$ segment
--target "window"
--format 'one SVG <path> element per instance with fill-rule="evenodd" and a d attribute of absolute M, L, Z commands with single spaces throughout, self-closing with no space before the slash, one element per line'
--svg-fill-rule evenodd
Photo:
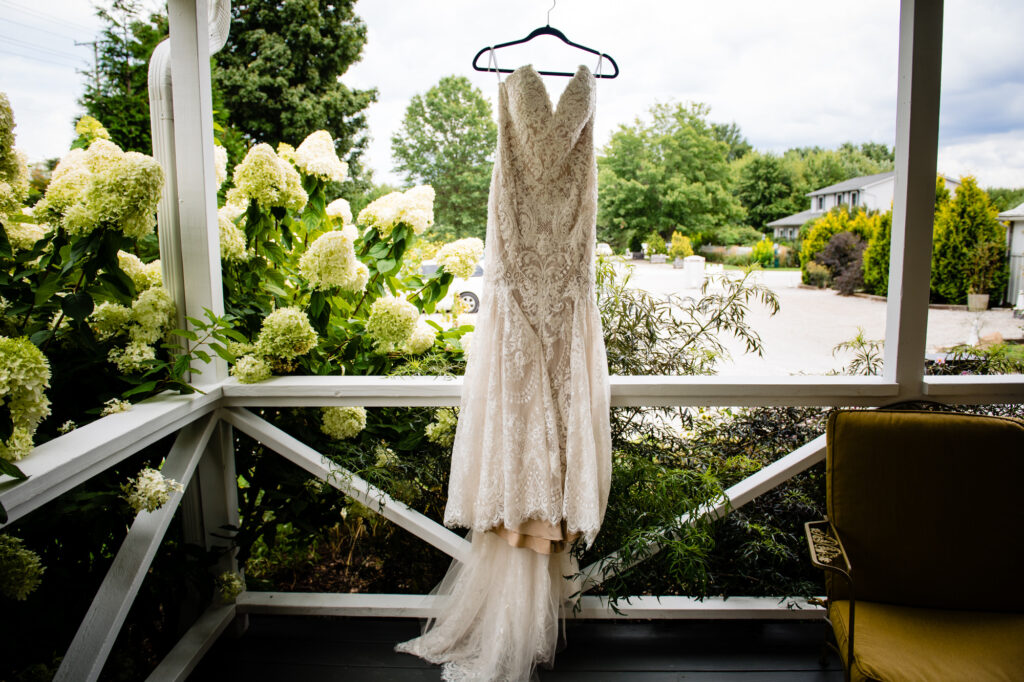
<path fill-rule="evenodd" d="M 817 206 L 818 210 L 824 210 L 825 204 L 825 197 L 823 196 L 819 196 L 817 202 L 818 200 L 818 204 Z"/>
<path fill-rule="evenodd" d="M 857 206 L 859 197 L 859 192 L 853 191 L 850 195 L 850 202 L 851 206 Z"/>
<path fill-rule="evenodd" d="M 836 204 L 837 206 L 843 203 L 843 197 L 844 197 L 843 193 L 837 193 L 836 196 Z"/>

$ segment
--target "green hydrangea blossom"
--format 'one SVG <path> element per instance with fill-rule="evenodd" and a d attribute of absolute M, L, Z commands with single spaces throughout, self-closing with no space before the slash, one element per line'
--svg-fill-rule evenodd
<path fill-rule="evenodd" d="M 322 408 L 322 416 L 321 431 L 332 438 L 339 440 L 352 438 L 359 434 L 366 426 L 366 412 L 363 407 L 353 406 L 343 406 L 341 407 L 330 407 Z"/>
<path fill-rule="evenodd" d="M 383 351 L 389 351 L 406 342 L 411 336 L 419 317 L 419 312 L 415 306 L 403 298 L 391 296 L 385 296 L 378 299 L 373 303 L 366 325 L 366 331 L 373 339 L 378 348 Z"/>
<path fill-rule="evenodd" d="M 45 570 L 38 554 L 24 547 L 23 541 L 19 538 L 6 534 L 0 534 L 0 593 L 11 599 L 23 601 L 40 585 L 42 575 Z"/>
<path fill-rule="evenodd" d="M 49 400 L 44 391 L 49 387 L 50 369 L 46 356 L 26 338 L 9 338 L 0 336 L 0 403 L 8 407 L 14 427 L 11 437 L 4 441 L 0 441 L 0 457 L 12 461 L 17 461 L 29 453 L 33 445 L 32 440 L 38 423 L 50 413 Z"/>
<path fill-rule="evenodd" d="M 258 383 L 272 377 L 272 371 L 270 365 L 264 358 L 253 355 L 243 355 L 237 359 L 230 371 L 231 375 L 236 377 L 240 383 Z"/>
<path fill-rule="evenodd" d="M 234 169 L 233 180 L 240 197 L 247 203 L 249 199 L 256 200 L 263 209 L 279 206 L 299 210 L 307 203 L 308 196 L 301 186 L 301 179 L 295 169 L 286 161 L 278 156 L 269 144 L 261 143 L 251 148 L 244 159 Z"/>
<path fill-rule="evenodd" d="M 256 344 L 258 352 L 263 355 L 284 360 L 290 360 L 306 353 L 316 346 L 318 337 L 311 325 L 306 313 L 295 307 L 284 307 L 276 310 L 265 318 Z"/>

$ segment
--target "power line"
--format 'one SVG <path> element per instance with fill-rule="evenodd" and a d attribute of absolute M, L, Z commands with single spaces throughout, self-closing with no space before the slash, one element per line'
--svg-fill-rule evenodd
<path fill-rule="evenodd" d="M 16 52 L 0 47 L 0 53 L 7 54 L 16 57 L 57 66 L 62 67 L 66 69 L 72 65 L 65 62 L 59 62 L 33 55 Z"/>
<path fill-rule="evenodd" d="M 57 24 L 63 25 L 74 30 L 82 32 L 92 33 L 94 29 L 88 26 L 67 20 L 55 15 L 40 11 L 37 9 L 15 4 L 9 0 L 0 0 L 0 4 L 5 5 L 13 9 L 46 21 Z"/>
<path fill-rule="evenodd" d="M 35 43 L 21 40 L 0 34 L 0 39 L 7 43 L 13 43 L 15 47 L 20 47 L 45 53 L 49 56 L 71 59 L 76 61 L 81 59 L 79 55 L 49 48 L 39 46 Z"/>
<path fill-rule="evenodd" d="M 7 18 L 3 21 L 8 24 L 15 24 L 38 32 L 60 37 L 69 40 L 74 40 L 74 37 L 66 33 L 55 31 L 35 25 L 18 21 L 10 18 Z"/>

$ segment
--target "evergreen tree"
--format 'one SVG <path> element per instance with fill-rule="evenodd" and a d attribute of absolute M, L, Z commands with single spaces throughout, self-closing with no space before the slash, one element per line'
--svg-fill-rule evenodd
<path fill-rule="evenodd" d="M 998 295 L 1005 288 L 1007 277 L 1005 245 L 1005 228 L 997 219 L 998 211 L 973 177 L 965 176 L 954 198 L 941 205 L 935 222 L 932 257 L 931 288 L 933 298 L 941 301 L 960 304 L 965 303 L 977 269 L 989 265 L 977 263 L 980 253 L 998 266 L 990 280 L 981 285 L 973 281 L 975 292 Z"/>
<path fill-rule="evenodd" d="M 354 11 L 355 0 L 235 0 L 231 3 L 232 21 L 227 45 L 216 57 L 212 76 L 215 89 L 219 91 L 231 125 L 239 130 L 252 142 L 299 144 L 308 134 L 319 129 L 327 130 L 334 138 L 338 154 L 349 163 L 350 178 L 357 179 L 362 173 L 359 159 L 367 144 L 365 110 L 377 97 L 376 89 L 352 90 L 338 80 L 359 57 L 366 40 L 366 26 Z"/>
<path fill-rule="evenodd" d="M 168 30 L 166 15 L 153 14 L 143 21 L 141 1 L 137 0 L 113 0 L 108 8 L 97 8 L 97 14 L 105 24 L 96 46 L 96 61 L 93 68 L 84 72 L 86 77 L 85 92 L 78 102 L 88 114 L 99 120 L 110 133 L 112 141 L 127 151 L 135 151 L 152 154 L 148 90 L 148 62 L 153 50 L 167 36 Z"/>
<path fill-rule="evenodd" d="M 493 164 L 492 159 L 497 139 L 497 127 L 492 119 L 491 105 L 482 92 L 465 77 L 449 76 L 443 78 L 423 95 L 415 95 L 407 108 L 401 130 L 392 137 L 392 153 L 396 161 L 395 170 L 404 174 L 409 184 L 430 183 L 435 189 L 435 222 L 439 233 L 457 238 L 470 237 L 484 237 L 487 217 L 487 200 Z"/>
<path fill-rule="evenodd" d="M 865 289 L 870 293 L 881 296 L 887 296 L 891 249 L 892 210 L 880 215 L 863 255 L 863 277 Z"/>

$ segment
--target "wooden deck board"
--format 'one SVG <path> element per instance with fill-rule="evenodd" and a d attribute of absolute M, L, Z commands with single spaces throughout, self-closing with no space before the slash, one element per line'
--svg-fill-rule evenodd
<path fill-rule="evenodd" d="M 843 679 L 837 660 L 832 656 L 824 669 L 817 664 L 825 629 L 822 623 L 730 621 L 581 621 L 567 624 L 567 647 L 557 655 L 554 670 L 539 670 L 541 682 L 622 682 L 629 680 L 660 682 L 686 680 L 717 682 L 734 679 L 770 682 L 831 682 Z M 189 679 L 194 682 L 230 680 L 331 680 L 416 682 L 440 680 L 439 669 L 412 656 L 393 652 L 394 644 L 419 634 L 420 622 L 408 619 L 298 617 L 251 615 L 249 630 L 238 640 L 225 636 L 217 643 Z"/>

